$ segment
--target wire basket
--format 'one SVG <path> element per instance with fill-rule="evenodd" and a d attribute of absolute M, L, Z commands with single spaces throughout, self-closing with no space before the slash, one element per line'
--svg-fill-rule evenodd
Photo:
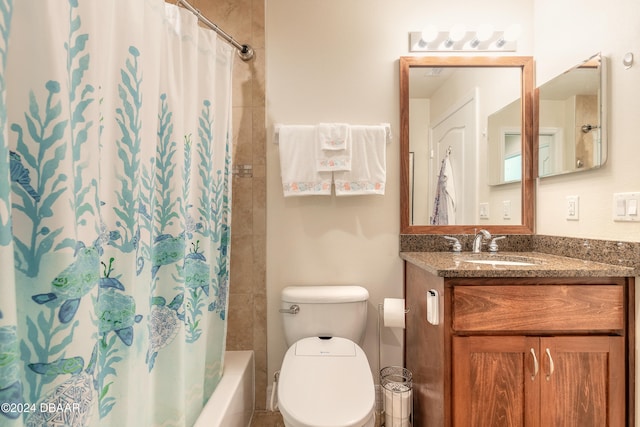
<path fill-rule="evenodd" d="M 384 367 L 380 372 L 380 384 L 383 390 L 384 414 L 384 427 L 407 427 L 411 426 L 412 406 L 412 373 L 408 370 L 402 367 L 394 366 Z"/>

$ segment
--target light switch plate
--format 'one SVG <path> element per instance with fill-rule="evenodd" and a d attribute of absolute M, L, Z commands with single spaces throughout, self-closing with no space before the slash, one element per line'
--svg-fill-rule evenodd
<path fill-rule="evenodd" d="M 566 196 L 566 220 L 579 220 L 579 196 L 575 195 L 571 196 Z"/>
<path fill-rule="evenodd" d="M 627 193 L 614 193 L 613 198 L 612 215 L 614 221 L 623 222 L 631 222 L 640 221 L 640 192 L 629 192 Z"/>

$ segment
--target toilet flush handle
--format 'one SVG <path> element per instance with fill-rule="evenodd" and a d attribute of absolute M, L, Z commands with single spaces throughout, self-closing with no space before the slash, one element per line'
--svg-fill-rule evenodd
<path fill-rule="evenodd" d="M 296 304 L 292 304 L 288 309 L 280 309 L 279 312 L 281 313 L 294 314 L 294 315 L 298 313 L 300 311 L 300 307 Z"/>

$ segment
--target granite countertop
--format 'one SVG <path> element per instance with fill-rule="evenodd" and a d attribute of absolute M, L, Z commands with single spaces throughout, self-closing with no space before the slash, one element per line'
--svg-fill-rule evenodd
<path fill-rule="evenodd" d="M 400 255 L 402 259 L 424 269 L 432 274 L 442 277 L 585 277 L 628 277 L 637 275 L 636 269 L 626 266 L 615 265 L 536 252 L 501 252 L 494 254 L 487 253 L 475 254 L 468 252 L 455 253 L 451 252 L 401 252 Z M 491 264 L 491 260 L 505 261 L 511 265 Z M 481 260 L 483 264 L 467 262 L 474 259 Z M 517 265 L 523 262 L 529 263 L 531 265 Z"/>

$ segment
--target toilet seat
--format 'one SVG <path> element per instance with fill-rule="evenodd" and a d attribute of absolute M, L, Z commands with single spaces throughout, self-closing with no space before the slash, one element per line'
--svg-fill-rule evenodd
<path fill-rule="evenodd" d="M 355 343 L 345 338 L 335 337 L 328 339 L 312 337 L 301 339 L 292 345 L 285 354 L 277 385 L 278 397 L 278 405 L 287 426 L 300 427 L 360 427 L 373 424 L 375 413 L 375 391 L 371 371 L 364 351 Z"/>

